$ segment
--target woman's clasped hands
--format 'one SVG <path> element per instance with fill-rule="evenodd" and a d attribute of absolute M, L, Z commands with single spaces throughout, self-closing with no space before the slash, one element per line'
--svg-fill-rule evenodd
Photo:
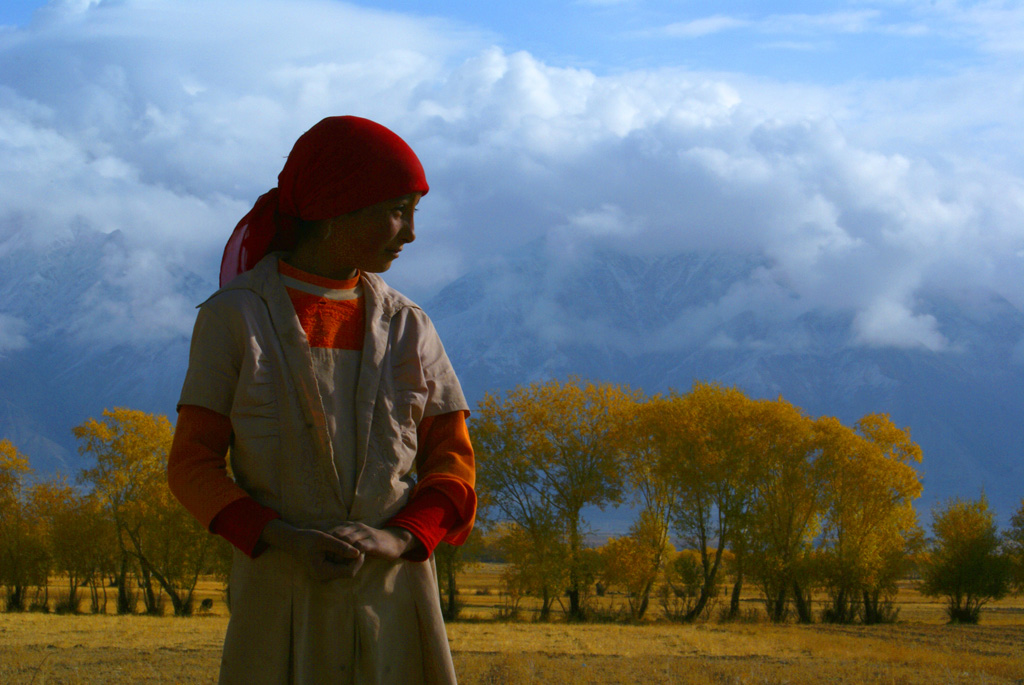
<path fill-rule="evenodd" d="M 397 527 L 375 528 L 360 522 L 343 522 L 326 532 L 313 528 L 298 528 L 287 523 L 279 518 L 267 524 L 261 536 L 262 540 L 269 545 L 286 551 L 301 564 L 312 579 L 322 582 L 354 577 L 362 567 L 367 556 L 396 561 L 420 542 L 408 531 Z"/>

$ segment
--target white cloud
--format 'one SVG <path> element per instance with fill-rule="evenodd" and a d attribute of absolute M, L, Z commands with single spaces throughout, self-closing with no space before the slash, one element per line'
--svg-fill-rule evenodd
<path fill-rule="evenodd" d="M 987 2 L 950 2 L 938 3 L 934 8 L 928 7 L 931 12 L 945 20 L 951 33 L 966 35 L 976 40 L 982 49 L 995 53 L 1017 55 L 1024 51 L 1024 9 L 1019 2 L 998 0 Z"/>
<path fill-rule="evenodd" d="M 620 206 L 604 203 L 599 208 L 592 210 L 581 210 L 571 217 L 567 228 L 573 232 L 596 238 L 610 238 L 616 240 L 625 240 L 638 233 L 638 228 L 627 214 Z"/>
<path fill-rule="evenodd" d="M 919 24 L 910 24 L 886 22 L 881 11 L 876 9 L 864 9 L 856 11 L 809 13 L 775 14 L 758 17 L 748 16 L 733 16 L 720 14 L 668 24 L 656 32 L 666 36 L 682 38 L 698 38 L 733 30 L 746 29 L 762 34 L 773 35 L 808 35 L 820 38 L 834 34 L 858 34 L 870 32 L 891 33 L 907 36 L 922 35 L 928 30 Z M 783 43 L 782 45 L 801 46 L 807 43 Z"/>
<path fill-rule="evenodd" d="M 866 345 L 880 347 L 913 348 L 922 348 L 932 351 L 942 351 L 948 348 L 948 343 L 939 330 L 938 321 L 931 315 L 914 314 L 910 309 L 897 302 L 881 301 L 860 312 L 855 319 L 854 326 L 857 342 Z"/>
<path fill-rule="evenodd" d="M 871 9 L 857 11 L 839 12 L 815 14 L 782 14 L 770 16 L 758 23 L 759 30 L 769 33 L 811 33 L 818 34 L 822 32 L 849 33 L 860 33 L 876 28 L 876 21 L 880 16 L 880 11 Z"/>
<path fill-rule="evenodd" d="M 78 314 L 68 327 L 75 338 L 86 343 L 103 344 L 111 341 L 140 344 L 167 339 L 188 337 L 191 333 L 195 318 L 195 304 L 186 295 L 177 291 L 180 285 L 165 256 L 149 249 L 123 249 L 115 244 L 101 260 L 102 279 L 80 297 Z"/>
<path fill-rule="evenodd" d="M 688 21 L 669 24 L 662 29 L 662 33 L 671 37 L 696 38 L 734 29 L 749 26 L 750 21 L 723 15 L 717 15 Z"/>

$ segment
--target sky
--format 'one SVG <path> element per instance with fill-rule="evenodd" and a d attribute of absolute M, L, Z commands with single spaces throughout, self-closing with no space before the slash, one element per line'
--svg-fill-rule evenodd
<path fill-rule="evenodd" d="M 0 255 L 23 249 L 44 255 L 48 246 L 84 231 L 122 232 L 127 252 L 112 262 L 109 276 L 131 320 L 81 329 L 156 339 L 190 332 L 195 304 L 178 291 L 182 267 L 214 280 L 220 251 L 231 228 L 275 179 L 294 139 L 323 116 L 346 113 L 374 118 L 404 136 L 422 158 L 432 188 L 417 217 L 418 239 L 389 273 L 388 280 L 421 302 L 463 274 L 537 240 L 547 245 L 545 269 L 566 274 L 594 245 L 648 256 L 708 250 L 762 255 L 769 270 L 723 299 L 722 308 L 757 300 L 766 283 L 785 284 L 790 296 L 778 315 L 794 317 L 814 308 L 852 312 L 851 344 L 952 351 L 958 344 L 921 302 L 931 292 L 966 298 L 997 295 L 1024 309 L 1024 68 L 1024 3 L 908 0 L 767 3 L 666 0 L 528 0 L 514 3 L 296 0 L 55 0 L 51 3 L 7 1 L 0 3 Z M 0 352 L 32 344 L 32 322 L 0 310 Z M 109 303 L 98 302 L 95 320 L 109 319 Z"/>

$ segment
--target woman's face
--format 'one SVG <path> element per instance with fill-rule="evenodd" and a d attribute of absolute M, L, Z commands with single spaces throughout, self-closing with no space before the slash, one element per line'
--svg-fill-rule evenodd
<path fill-rule="evenodd" d="M 339 278 L 352 278 L 357 270 L 375 273 L 386 272 L 407 243 L 415 241 L 414 224 L 414 213 L 421 194 L 413 193 L 376 204 L 336 218 L 328 222 L 324 237 L 318 249 L 318 256 L 327 272 L 323 274 Z"/>

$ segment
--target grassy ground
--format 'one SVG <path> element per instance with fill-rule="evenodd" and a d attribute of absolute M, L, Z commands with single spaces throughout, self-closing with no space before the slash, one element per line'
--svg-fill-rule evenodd
<path fill-rule="evenodd" d="M 1020 598 L 1002 601 L 984 611 L 980 626 L 945 626 L 940 603 L 919 596 L 909 585 L 900 595 L 901 623 L 886 626 L 774 625 L 761 622 L 678 625 L 654 621 L 642 625 L 499 622 L 477 618 L 449 624 L 448 633 L 458 673 L 463 683 L 922 683 L 1024 683 L 1024 602 Z M 222 638 L 227 620 L 223 605 L 216 602 L 211 614 L 189 618 L 102 615 L 0 614 L 0 683 L 118 683 L 122 682 L 215 683 Z M 496 591 L 497 568 L 480 566 L 464 576 L 466 615 L 486 616 L 502 602 Z M 210 581 L 200 588 L 200 597 L 221 598 L 218 586 Z M 622 599 L 612 596 L 600 600 L 611 606 Z M 756 605 L 754 596 L 746 598 L 752 616 Z"/>

